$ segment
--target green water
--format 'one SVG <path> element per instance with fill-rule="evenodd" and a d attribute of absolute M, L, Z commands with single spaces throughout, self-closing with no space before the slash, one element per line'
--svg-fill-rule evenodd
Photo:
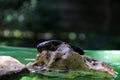
<path fill-rule="evenodd" d="M 112 79 L 111 80 L 120 80 L 120 75 L 119 77 L 120 71 L 120 52 L 119 50 L 115 51 L 117 50 L 85 50 L 85 55 L 93 57 L 97 59 L 105 62 L 112 66 L 116 72 L 117 73 L 116 78 Z M 37 54 L 37 50 L 33 48 L 26 48 L 16 47 L 12 47 L 0 46 L 0 55 L 8 55 L 13 57 L 17 59 L 21 62 L 25 64 L 28 64 L 26 63 L 34 61 L 35 55 Z M 21 77 L 20 80 L 61 80 L 61 78 L 55 78 L 45 77 L 39 76 L 36 74 L 32 74 L 30 75 L 26 75 Z M 109 80 L 111 79 L 96 79 L 85 77 L 81 77 L 73 79 L 68 79 L 71 80 Z M 67 79 L 63 79 L 62 77 L 62 80 L 69 80 Z"/>

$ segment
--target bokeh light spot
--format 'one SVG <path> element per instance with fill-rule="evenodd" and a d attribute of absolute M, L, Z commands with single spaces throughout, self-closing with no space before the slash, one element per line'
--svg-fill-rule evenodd
<path fill-rule="evenodd" d="M 77 36 L 74 32 L 71 32 L 68 36 L 70 40 L 75 40 Z"/>
<path fill-rule="evenodd" d="M 9 22 L 11 21 L 13 17 L 11 16 L 13 15 L 7 15 L 6 17 L 6 21 Z"/>
<path fill-rule="evenodd" d="M 51 39 L 53 37 L 52 33 L 45 33 L 44 36 L 45 39 Z"/>
<path fill-rule="evenodd" d="M 86 39 L 86 35 L 84 33 L 80 33 L 79 36 L 80 41 L 81 40 L 85 40 Z"/>
<path fill-rule="evenodd" d="M 24 16 L 22 15 L 21 14 L 18 18 L 19 23 L 20 22 L 23 22 L 24 20 Z"/>
<path fill-rule="evenodd" d="M 5 37 L 9 37 L 10 35 L 10 31 L 7 29 L 6 28 L 3 32 L 3 34 Z"/>
<path fill-rule="evenodd" d="M 13 33 L 14 37 L 20 37 L 22 33 L 20 33 L 22 32 L 18 30 L 14 30 Z"/>

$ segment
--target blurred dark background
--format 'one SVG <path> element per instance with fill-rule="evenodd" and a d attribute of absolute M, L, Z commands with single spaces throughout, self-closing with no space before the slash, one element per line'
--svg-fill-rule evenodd
<path fill-rule="evenodd" d="M 61 40 L 81 46 L 84 49 L 88 49 L 92 50 L 99 49 L 99 50 L 106 49 L 110 50 L 117 49 L 115 50 L 120 49 L 120 35 L 119 37 L 120 31 L 120 2 L 119 0 L 0 0 L 0 45 L 10 46 L 29 47 L 36 47 L 37 44 L 42 41 L 52 39 L 56 39 Z"/>

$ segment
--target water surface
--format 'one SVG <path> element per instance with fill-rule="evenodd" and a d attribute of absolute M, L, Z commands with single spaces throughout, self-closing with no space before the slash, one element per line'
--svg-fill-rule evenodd
<path fill-rule="evenodd" d="M 112 80 L 120 80 L 120 51 L 118 50 L 85 50 L 85 55 L 93 57 L 101 61 L 103 61 L 107 63 L 113 67 L 116 72 L 117 76 L 116 74 L 116 78 L 111 79 Z M 19 60 L 23 63 L 26 64 L 29 62 L 35 61 L 34 60 L 37 53 L 37 50 L 33 48 L 26 48 L 16 47 L 12 47 L 0 46 L 0 55 L 8 55 L 13 57 Z M 41 80 L 39 79 L 46 80 L 61 80 L 61 78 L 52 78 L 39 76 L 35 74 L 30 74 L 32 75 L 29 75 L 21 77 L 21 79 L 19 80 Z M 85 77 L 78 77 L 80 78 L 70 79 L 66 79 L 62 78 L 62 80 L 110 80 L 110 79 L 96 79 Z"/>

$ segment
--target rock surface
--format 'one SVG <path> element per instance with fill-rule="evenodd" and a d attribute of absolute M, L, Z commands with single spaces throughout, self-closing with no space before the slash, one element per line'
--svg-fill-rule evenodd
<path fill-rule="evenodd" d="M 109 78 L 114 77 L 115 73 L 113 69 L 109 65 L 105 63 L 92 58 L 84 55 L 81 55 L 74 51 L 69 45 L 65 44 L 61 44 L 56 51 L 45 51 L 47 50 L 40 52 L 42 53 L 37 54 L 36 59 L 37 60 L 33 63 L 28 64 L 28 67 L 30 71 L 38 72 L 39 73 L 43 75 L 50 76 L 60 76 L 68 78 L 74 78 L 78 76 L 88 76 L 104 78 L 104 77 Z"/>
<path fill-rule="evenodd" d="M 24 70 L 25 70 L 25 65 L 19 62 L 19 61 L 12 57 L 8 56 L 0 56 L 0 79 L 1 80 L 1 78 L 5 77 L 9 75 L 10 77 L 12 74 L 16 74 Z"/>

